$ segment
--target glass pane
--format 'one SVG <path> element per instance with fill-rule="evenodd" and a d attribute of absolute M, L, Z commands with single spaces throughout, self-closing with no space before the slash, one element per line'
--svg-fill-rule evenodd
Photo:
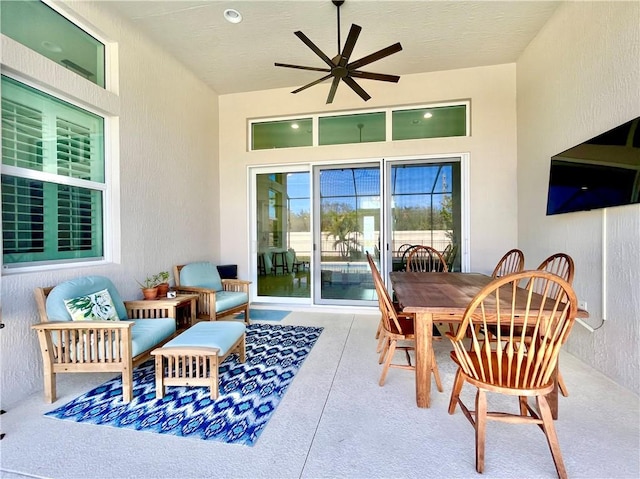
<path fill-rule="evenodd" d="M 98 191 L 44 182 L 36 180 L 2 175 L 2 217 L 3 239 L 3 260 L 5 264 L 101 257 L 103 253 L 103 243 L 102 224 L 103 212 L 102 193 Z"/>
<path fill-rule="evenodd" d="M 325 145 L 370 142 L 385 141 L 385 112 L 373 113 L 335 116 L 319 118 L 319 145 Z"/>
<path fill-rule="evenodd" d="M 380 175 L 379 166 L 374 167 L 360 167 L 320 170 L 319 185 L 320 216 L 321 274 L 320 296 L 321 300 L 375 301 L 376 297 L 372 277 L 364 251 L 369 251 L 375 258 L 379 258 L 380 204 Z"/>
<path fill-rule="evenodd" d="M 444 162 L 442 163 L 422 163 L 395 165 L 391 166 L 391 183 L 390 187 L 392 223 L 392 269 L 396 271 L 405 269 L 406 261 L 411 246 L 420 244 L 430 246 L 447 255 L 451 263 L 450 269 L 460 271 L 460 254 L 458 246 L 460 242 L 461 209 L 460 190 L 460 166 L 458 162 Z"/>
<path fill-rule="evenodd" d="M 61 65 L 101 87 L 105 87 L 105 60 L 104 45 L 61 15 L 40 1 L 25 0 L 21 1 L 3 1 L 1 5 L 0 26 L 3 34 Z"/>
<path fill-rule="evenodd" d="M 466 105 L 455 105 L 442 107 L 424 108 L 408 110 L 397 110 L 392 112 L 392 126 L 393 130 L 392 137 L 393 140 L 419 139 L 458 136 L 466 136 Z"/>
<path fill-rule="evenodd" d="M 104 119 L 70 104 L 3 76 L 2 81 L 2 163 L 8 165 L 96 182 L 105 183 L 104 165 Z"/>
<path fill-rule="evenodd" d="M 312 146 L 312 118 L 303 118 L 297 119 L 256 123 L 251 124 L 252 150 Z"/>
<path fill-rule="evenodd" d="M 284 172 L 282 173 L 258 174 L 256 178 L 256 197 L 258 254 L 256 260 L 258 296 L 297 297 L 310 298 L 311 259 L 310 194 L 310 174 L 306 172 Z"/>

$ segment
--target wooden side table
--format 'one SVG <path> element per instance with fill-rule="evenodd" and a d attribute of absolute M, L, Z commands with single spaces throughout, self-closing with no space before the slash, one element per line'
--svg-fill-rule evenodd
<path fill-rule="evenodd" d="M 125 301 L 125 305 L 127 309 L 130 319 L 148 319 L 164 317 L 172 317 L 176 319 L 177 323 L 176 325 L 178 329 L 182 329 L 178 323 L 178 309 L 187 305 L 190 307 L 189 322 L 185 327 L 195 324 L 197 311 L 197 300 L 200 295 L 193 293 L 178 294 L 175 298 L 160 298 L 153 300 L 141 300 Z"/>

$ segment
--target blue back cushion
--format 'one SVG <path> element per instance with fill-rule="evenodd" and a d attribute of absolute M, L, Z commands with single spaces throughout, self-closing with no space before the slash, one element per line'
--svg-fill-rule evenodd
<path fill-rule="evenodd" d="M 196 262 L 185 265 L 180 272 L 180 284 L 183 286 L 190 286 L 211 289 L 217 291 L 221 291 L 223 288 L 221 279 L 218 271 L 215 265 L 209 262 Z"/>
<path fill-rule="evenodd" d="M 61 283 L 52 289 L 46 299 L 46 310 L 49 321 L 71 321 L 72 319 L 64 303 L 64 300 L 71 299 L 100 291 L 107 288 L 113 301 L 119 319 L 124 320 L 128 320 L 126 309 L 122 300 L 117 290 L 113 284 L 108 278 L 101 276 L 85 276 Z"/>

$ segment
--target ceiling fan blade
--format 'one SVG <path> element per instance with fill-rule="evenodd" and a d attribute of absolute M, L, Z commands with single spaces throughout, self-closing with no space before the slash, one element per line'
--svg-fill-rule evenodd
<path fill-rule="evenodd" d="M 326 102 L 328 104 L 332 103 L 336 93 L 336 91 L 340 81 L 340 77 L 334 77 Z"/>
<path fill-rule="evenodd" d="M 344 82 L 348 85 L 365 101 L 369 100 L 371 97 L 368 93 L 357 84 L 352 78 L 347 76 L 343 78 Z"/>
<path fill-rule="evenodd" d="M 362 28 L 356 24 L 352 24 L 341 54 L 340 66 L 344 66 L 347 64 L 348 60 L 352 53 Z"/>
<path fill-rule="evenodd" d="M 347 67 L 350 70 L 354 70 L 378 60 L 402 50 L 401 44 L 399 42 L 390 46 L 373 53 L 353 62 L 348 64 Z"/>
<path fill-rule="evenodd" d="M 319 49 L 302 31 L 297 31 L 293 33 L 299 38 L 330 67 L 332 68 L 335 66 L 332 62 L 330 58 Z"/>
<path fill-rule="evenodd" d="M 325 72 L 330 72 L 331 70 L 327 68 L 324 68 L 312 67 L 296 65 L 280 63 L 277 62 L 273 65 L 280 67 L 284 67 L 297 69 L 314 71 Z"/>
<path fill-rule="evenodd" d="M 352 77 L 374 80 L 384 81 L 391 82 L 399 82 L 400 77 L 396 75 L 392 75 L 376 73 L 360 71 L 356 70 L 353 70 L 348 73 Z"/>
<path fill-rule="evenodd" d="M 333 76 L 330 74 L 327 75 L 317 80 L 303 86 L 291 92 L 292 93 L 297 93 L 322 82 L 329 78 Z"/>

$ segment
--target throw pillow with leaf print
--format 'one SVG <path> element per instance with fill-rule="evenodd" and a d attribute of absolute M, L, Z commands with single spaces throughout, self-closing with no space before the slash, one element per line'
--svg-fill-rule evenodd
<path fill-rule="evenodd" d="M 107 288 L 100 291 L 72 299 L 64 300 L 65 306 L 74 321 L 102 320 L 115 321 L 119 320 L 115 306 Z"/>

